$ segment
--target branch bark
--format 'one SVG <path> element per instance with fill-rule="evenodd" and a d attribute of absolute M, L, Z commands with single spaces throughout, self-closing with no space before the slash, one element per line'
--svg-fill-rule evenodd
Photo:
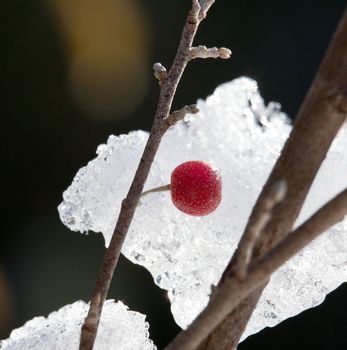
<path fill-rule="evenodd" d="M 195 114 L 199 112 L 199 111 L 198 107 L 194 104 L 191 105 L 182 107 L 180 110 L 175 111 L 168 116 L 165 120 L 166 127 L 168 128 L 174 125 L 178 122 L 184 119 L 187 114 Z"/>
<path fill-rule="evenodd" d="M 167 121 L 176 89 L 185 68 L 190 58 L 190 51 L 194 37 L 200 22 L 205 18 L 209 7 L 213 4 L 214 0 L 192 0 L 192 8 L 188 15 L 182 34 L 180 43 L 172 65 L 167 75 L 164 75 L 164 69 L 158 65 L 154 67 L 156 77 L 159 78 L 161 86 L 159 99 L 152 128 L 137 170 L 127 195 L 122 202 L 121 209 L 111 241 L 103 259 L 91 300 L 88 314 L 82 327 L 80 345 L 80 350 L 91 350 L 94 344 L 104 301 L 107 295 L 111 280 L 124 242 L 131 222 L 151 166 L 159 146 L 160 142 L 168 127 L 172 125 L 172 119 Z"/>
<path fill-rule="evenodd" d="M 329 148 L 339 129 L 346 119 L 347 107 L 347 9 L 343 15 L 313 82 L 298 113 L 290 136 L 256 203 L 245 231 L 246 232 L 256 213 L 263 198 L 272 184 L 281 179 L 286 179 L 288 186 L 288 192 L 284 201 L 279 204 L 274 210 L 273 216 L 259 240 L 253 253 L 253 259 L 260 257 L 271 249 L 286 233 L 290 231 L 300 211 L 310 187 Z M 265 282 L 234 309 L 207 338 L 198 350 L 230 350 L 236 347 L 266 284 Z M 221 288 L 226 277 L 232 274 L 233 267 L 237 254 L 237 250 L 222 276 L 219 284 Z"/>
<path fill-rule="evenodd" d="M 253 215 L 252 220 L 247 226 L 248 231 L 245 231 L 238 245 L 238 253 L 235 257 L 235 262 L 233 265 L 233 273 L 237 278 L 241 280 L 245 279 L 252 256 L 254 248 L 257 243 L 260 236 L 272 217 L 272 213 L 275 205 L 282 201 L 285 197 L 287 190 L 286 182 L 283 180 L 278 182 L 277 182 L 270 187 L 270 190 L 259 203 L 257 212 Z"/>
<path fill-rule="evenodd" d="M 252 262 L 245 280 L 241 281 L 235 276 L 231 275 L 226 277 L 222 285 L 213 295 L 207 307 L 186 330 L 180 333 L 169 345 L 165 350 L 191 350 L 196 348 L 205 337 L 205 335 L 211 332 L 240 302 L 256 288 L 268 280 L 273 272 L 313 240 L 330 227 L 342 220 L 347 213 L 347 188 L 319 210 L 308 220 L 292 233 L 287 236 L 268 253 Z"/>

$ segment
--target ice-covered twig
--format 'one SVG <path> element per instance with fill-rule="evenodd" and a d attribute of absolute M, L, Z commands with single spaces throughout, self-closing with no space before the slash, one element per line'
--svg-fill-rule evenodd
<path fill-rule="evenodd" d="M 303 224 L 293 232 L 288 235 L 268 253 L 262 257 L 252 261 L 246 278 L 242 281 L 238 280 L 235 276 L 226 277 L 219 289 L 215 291 L 208 305 L 190 326 L 186 330 L 181 332 L 164 350 L 189 350 L 196 349 L 206 336 L 246 297 L 259 286 L 268 280 L 271 274 L 293 256 L 330 227 L 342 220 L 347 213 L 347 188 L 319 210 Z"/>
<path fill-rule="evenodd" d="M 167 77 L 167 73 L 166 69 L 162 64 L 158 62 L 153 65 L 154 75 L 158 80 L 159 81 L 159 85 L 162 85 L 164 81 Z"/>
<path fill-rule="evenodd" d="M 256 203 L 250 218 L 254 217 L 260 202 L 267 192 L 270 185 L 282 178 L 287 179 L 288 191 L 286 197 L 281 203 L 277 205 L 272 218 L 255 246 L 253 258 L 257 258 L 270 250 L 272 246 L 291 230 L 304 202 L 305 198 L 335 136 L 346 119 L 347 89 L 347 9 L 343 15 L 322 62 L 295 120 L 294 127 L 274 168 Z M 213 331 L 199 348 L 199 350 L 223 350 L 236 348 L 240 338 L 254 310 L 266 284 L 266 282 L 252 293 Z M 234 261 L 234 256 L 222 276 L 220 283 L 222 285 L 225 277 L 232 273 Z"/>
<path fill-rule="evenodd" d="M 190 51 L 194 37 L 200 22 L 206 15 L 207 11 L 214 1 L 201 1 L 201 6 L 199 0 L 192 0 L 192 8 L 188 15 L 182 34 L 180 43 L 175 58 L 166 78 L 162 82 L 160 90 L 160 94 L 152 128 L 138 167 L 126 197 L 122 202 L 121 208 L 115 228 L 108 248 L 103 259 L 91 300 L 89 311 L 82 328 L 80 346 L 80 350 L 91 350 L 95 340 L 103 304 L 108 292 L 109 287 L 120 253 L 137 206 L 152 163 L 160 144 L 162 138 L 169 126 L 166 119 L 169 115 L 174 95 L 178 84 L 185 68 L 190 58 Z M 162 70 L 159 66 L 157 66 L 157 70 Z"/>
<path fill-rule="evenodd" d="M 272 216 L 272 213 L 274 206 L 283 200 L 287 191 L 286 180 L 280 180 L 271 186 L 268 193 L 259 201 L 259 205 L 254 215 L 251 219 L 248 226 L 240 240 L 239 245 L 235 253 L 235 262 L 233 266 L 233 272 L 238 279 L 243 280 L 246 276 L 248 267 L 251 260 L 254 247 L 263 231 L 270 220 Z"/>
<path fill-rule="evenodd" d="M 196 47 L 192 47 L 190 51 L 190 59 L 201 58 L 214 58 L 229 59 L 231 55 L 231 50 L 228 49 L 224 47 L 218 48 L 216 47 L 208 48 L 205 46 L 199 45 L 201 46 Z"/>

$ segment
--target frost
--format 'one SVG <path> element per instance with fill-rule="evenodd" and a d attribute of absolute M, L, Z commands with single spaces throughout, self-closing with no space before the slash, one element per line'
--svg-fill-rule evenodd
<path fill-rule="evenodd" d="M 202 160 L 210 162 L 220 169 L 223 183 L 223 198 L 220 207 L 211 215 L 200 218 L 188 216 L 178 211 L 172 204 L 168 193 L 152 194 L 143 198 L 137 210 L 122 252 L 134 262 L 145 266 L 152 274 L 156 283 L 167 290 L 172 304 L 172 312 L 178 324 L 183 327 L 187 326 L 207 302 L 211 284 L 217 282 L 240 238 L 254 203 L 291 129 L 287 117 L 280 110 L 280 104 L 271 102 L 266 106 L 259 94 L 256 82 L 247 78 L 240 78 L 222 85 L 205 101 L 198 101 L 199 113 L 170 129 L 164 137 L 146 184 L 146 189 L 168 184 L 172 170 L 180 163 L 189 160 Z M 111 135 L 106 145 L 99 146 L 96 158 L 78 172 L 72 184 L 64 193 L 64 201 L 58 208 L 62 221 L 73 230 L 102 232 L 108 245 L 119 212 L 121 201 L 125 196 L 136 169 L 148 134 L 140 131 L 117 137 Z M 345 232 L 347 226 L 346 222 L 335 227 L 308 247 L 274 275 L 259 303 L 244 336 L 252 334 L 266 326 L 273 326 L 285 319 L 322 302 L 325 295 L 347 280 L 347 238 Z M 305 218 L 343 187 L 347 166 L 347 159 L 342 155 L 347 146 L 347 138 L 343 130 L 333 146 L 310 193 L 301 218 Z"/>
<path fill-rule="evenodd" d="M 29 321 L 23 327 L 13 330 L 9 338 L 0 342 L 0 348 L 3 350 L 71 350 L 78 349 L 81 326 L 88 310 L 88 304 L 82 301 L 78 301 L 74 303 L 63 307 L 57 311 L 50 314 L 47 318 L 41 317 L 37 317 Z M 112 300 L 107 300 L 104 305 L 94 348 L 98 350 L 114 349 L 121 350 L 155 350 L 156 348 L 148 337 L 148 323 L 145 322 L 145 316 L 139 313 L 131 311 L 121 302 L 116 303 Z"/>

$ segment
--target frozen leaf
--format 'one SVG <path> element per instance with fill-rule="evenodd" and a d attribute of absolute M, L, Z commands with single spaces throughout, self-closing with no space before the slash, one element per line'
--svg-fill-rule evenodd
<path fill-rule="evenodd" d="M 235 249 L 256 199 L 291 129 L 286 115 L 281 112 L 279 104 L 271 102 L 266 106 L 259 94 L 256 82 L 247 78 L 240 78 L 222 85 L 205 101 L 198 101 L 199 113 L 170 129 L 163 139 L 146 184 L 147 189 L 167 184 L 170 180 L 170 173 L 180 163 L 190 160 L 202 160 L 212 163 L 220 170 L 223 183 L 222 203 L 216 211 L 205 217 L 192 217 L 179 212 L 171 202 L 169 193 L 153 194 L 145 196 L 138 207 L 122 252 L 134 262 L 143 265 L 149 270 L 160 287 L 167 289 L 175 319 L 180 326 L 186 327 L 207 303 L 211 285 L 216 283 Z M 121 201 L 126 194 L 140 158 L 148 134 L 140 131 L 117 137 L 111 135 L 106 145 L 99 146 L 96 158 L 78 172 L 72 184 L 64 193 L 64 202 L 58 207 L 62 221 L 73 230 L 102 232 L 108 245 L 120 209 Z M 347 279 L 346 258 L 347 253 L 346 222 L 336 226 L 320 239 L 313 243 L 275 274 L 260 301 L 244 336 L 257 332 L 265 326 L 273 326 L 285 319 L 321 302 L 327 294 Z M 342 153 L 347 147 L 346 135 L 342 130 L 322 167 L 300 220 L 310 214 L 345 185 L 344 180 L 347 169 L 347 160 Z"/>
<path fill-rule="evenodd" d="M 82 301 L 78 301 L 74 303 L 63 307 L 57 311 L 50 314 L 47 318 L 41 317 L 37 317 L 29 321 L 22 327 L 14 330 L 9 338 L 0 342 L 0 348 L 3 350 L 71 350 L 77 350 L 79 345 L 80 332 L 83 322 L 88 310 L 88 304 Z M 104 305 L 95 344 L 95 350 L 105 350 L 109 349 L 126 350 L 155 350 L 156 348 L 148 337 L 148 324 L 145 320 L 145 316 L 139 313 L 131 311 L 121 302 L 116 303 L 112 300 L 107 300 Z"/>

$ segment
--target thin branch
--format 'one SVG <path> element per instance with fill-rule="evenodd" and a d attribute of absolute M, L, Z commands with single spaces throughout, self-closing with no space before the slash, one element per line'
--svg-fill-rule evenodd
<path fill-rule="evenodd" d="M 201 46 L 196 47 L 192 47 L 190 51 L 190 59 L 203 58 L 203 59 L 210 58 L 214 58 L 229 59 L 231 55 L 232 51 L 224 47 L 218 48 L 216 47 L 208 48 L 205 46 L 199 45 Z"/>
<path fill-rule="evenodd" d="M 267 226 L 257 243 L 252 258 L 256 258 L 269 251 L 274 244 L 284 237 L 291 229 L 300 211 L 308 192 L 321 164 L 325 158 L 328 150 L 339 129 L 346 119 L 347 91 L 347 10 L 345 10 L 320 67 L 295 120 L 293 129 L 275 166 L 260 195 L 251 215 L 250 223 L 257 210 L 260 202 L 268 190 L 269 186 L 280 179 L 287 179 L 288 191 L 285 199 L 274 209 L 273 218 Z M 265 282 L 243 301 L 208 337 L 198 350 L 228 350 L 236 348 L 240 338 L 265 287 Z M 221 286 L 226 276 L 232 274 L 233 266 L 236 259 L 232 258 L 220 281 L 219 286 Z"/>
<path fill-rule="evenodd" d="M 213 4 L 216 1 L 214 0 L 200 0 L 199 3 L 201 7 L 199 14 L 199 19 L 201 20 L 205 18 L 209 9 Z M 199 2 L 196 0 L 194 0 L 194 2 Z"/>
<path fill-rule="evenodd" d="M 251 260 L 255 244 L 256 244 L 261 234 L 272 217 L 272 213 L 274 206 L 283 200 L 287 191 L 286 180 L 281 180 L 271 186 L 268 193 L 259 201 L 259 205 L 255 214 L 251 219 L 249 224 L 239 243 L 239 245 L 235 254 L 235 262 L 233 266 L 233 272 L 238 279 L 243 280 L 246 276 L 249 264 Z"/>
<path fill-rule="evenodd" d="M 214 293 L 207 307 L 186 330 L 181 332 L 164 350 L 192 350 L 197 348 L 206 336 L 246 297 L 257 287 L 261 285 L 270 278 L 271 274 L 288 260 L 321 234 L 329 228 L 342 220 L 347 213 L 347 188 L 319 210 L 308 220 L 274 247 L 269 253 L 262 257 L 253 261 L 249 269 L 246 279 L 241 281 L 234 276 L 227 277 L 224 281 L 222 286 Z"/>
<path fill-rule="evenodd" d="M 91 300 L 88 314 L 82 327 L 80 345 L 80 350 L 91 350 L 95 340 L 103 304 L 107 295 L 110 284 L 120 253 L 137 206 L 152 163 L 164 134 L 168 128 L 166 119 L 169 114 L 176 89 L 185 68 L 189 60 L 192 43 L 199 24 L 206 15 L 208 8 L 212 5 L 213 1 L 202 1 L 200 6 L 199 0 L 192 0 L 192 8 L 188 15 L 182 34 L 180 42 L 175 58 L 166 78 L 162 82 L 159 99 L 152 127 L 143 154 L 127 195 L 122 202 L 121 208 L 115 228 L 108 248 L 103 259 L 97 278 L 96 283 Z"/>
<path fill-rule="evenodd" d="M 194 104 L 186 106 L 185 106 L 179 110 L 175 111 L 166 118 L 164 120 L 164 127 L 168 128 L 173 126 L 178 122 L 183 120 L 187 114 L 195 114 L 199 112 L 199 108 Z"/>

